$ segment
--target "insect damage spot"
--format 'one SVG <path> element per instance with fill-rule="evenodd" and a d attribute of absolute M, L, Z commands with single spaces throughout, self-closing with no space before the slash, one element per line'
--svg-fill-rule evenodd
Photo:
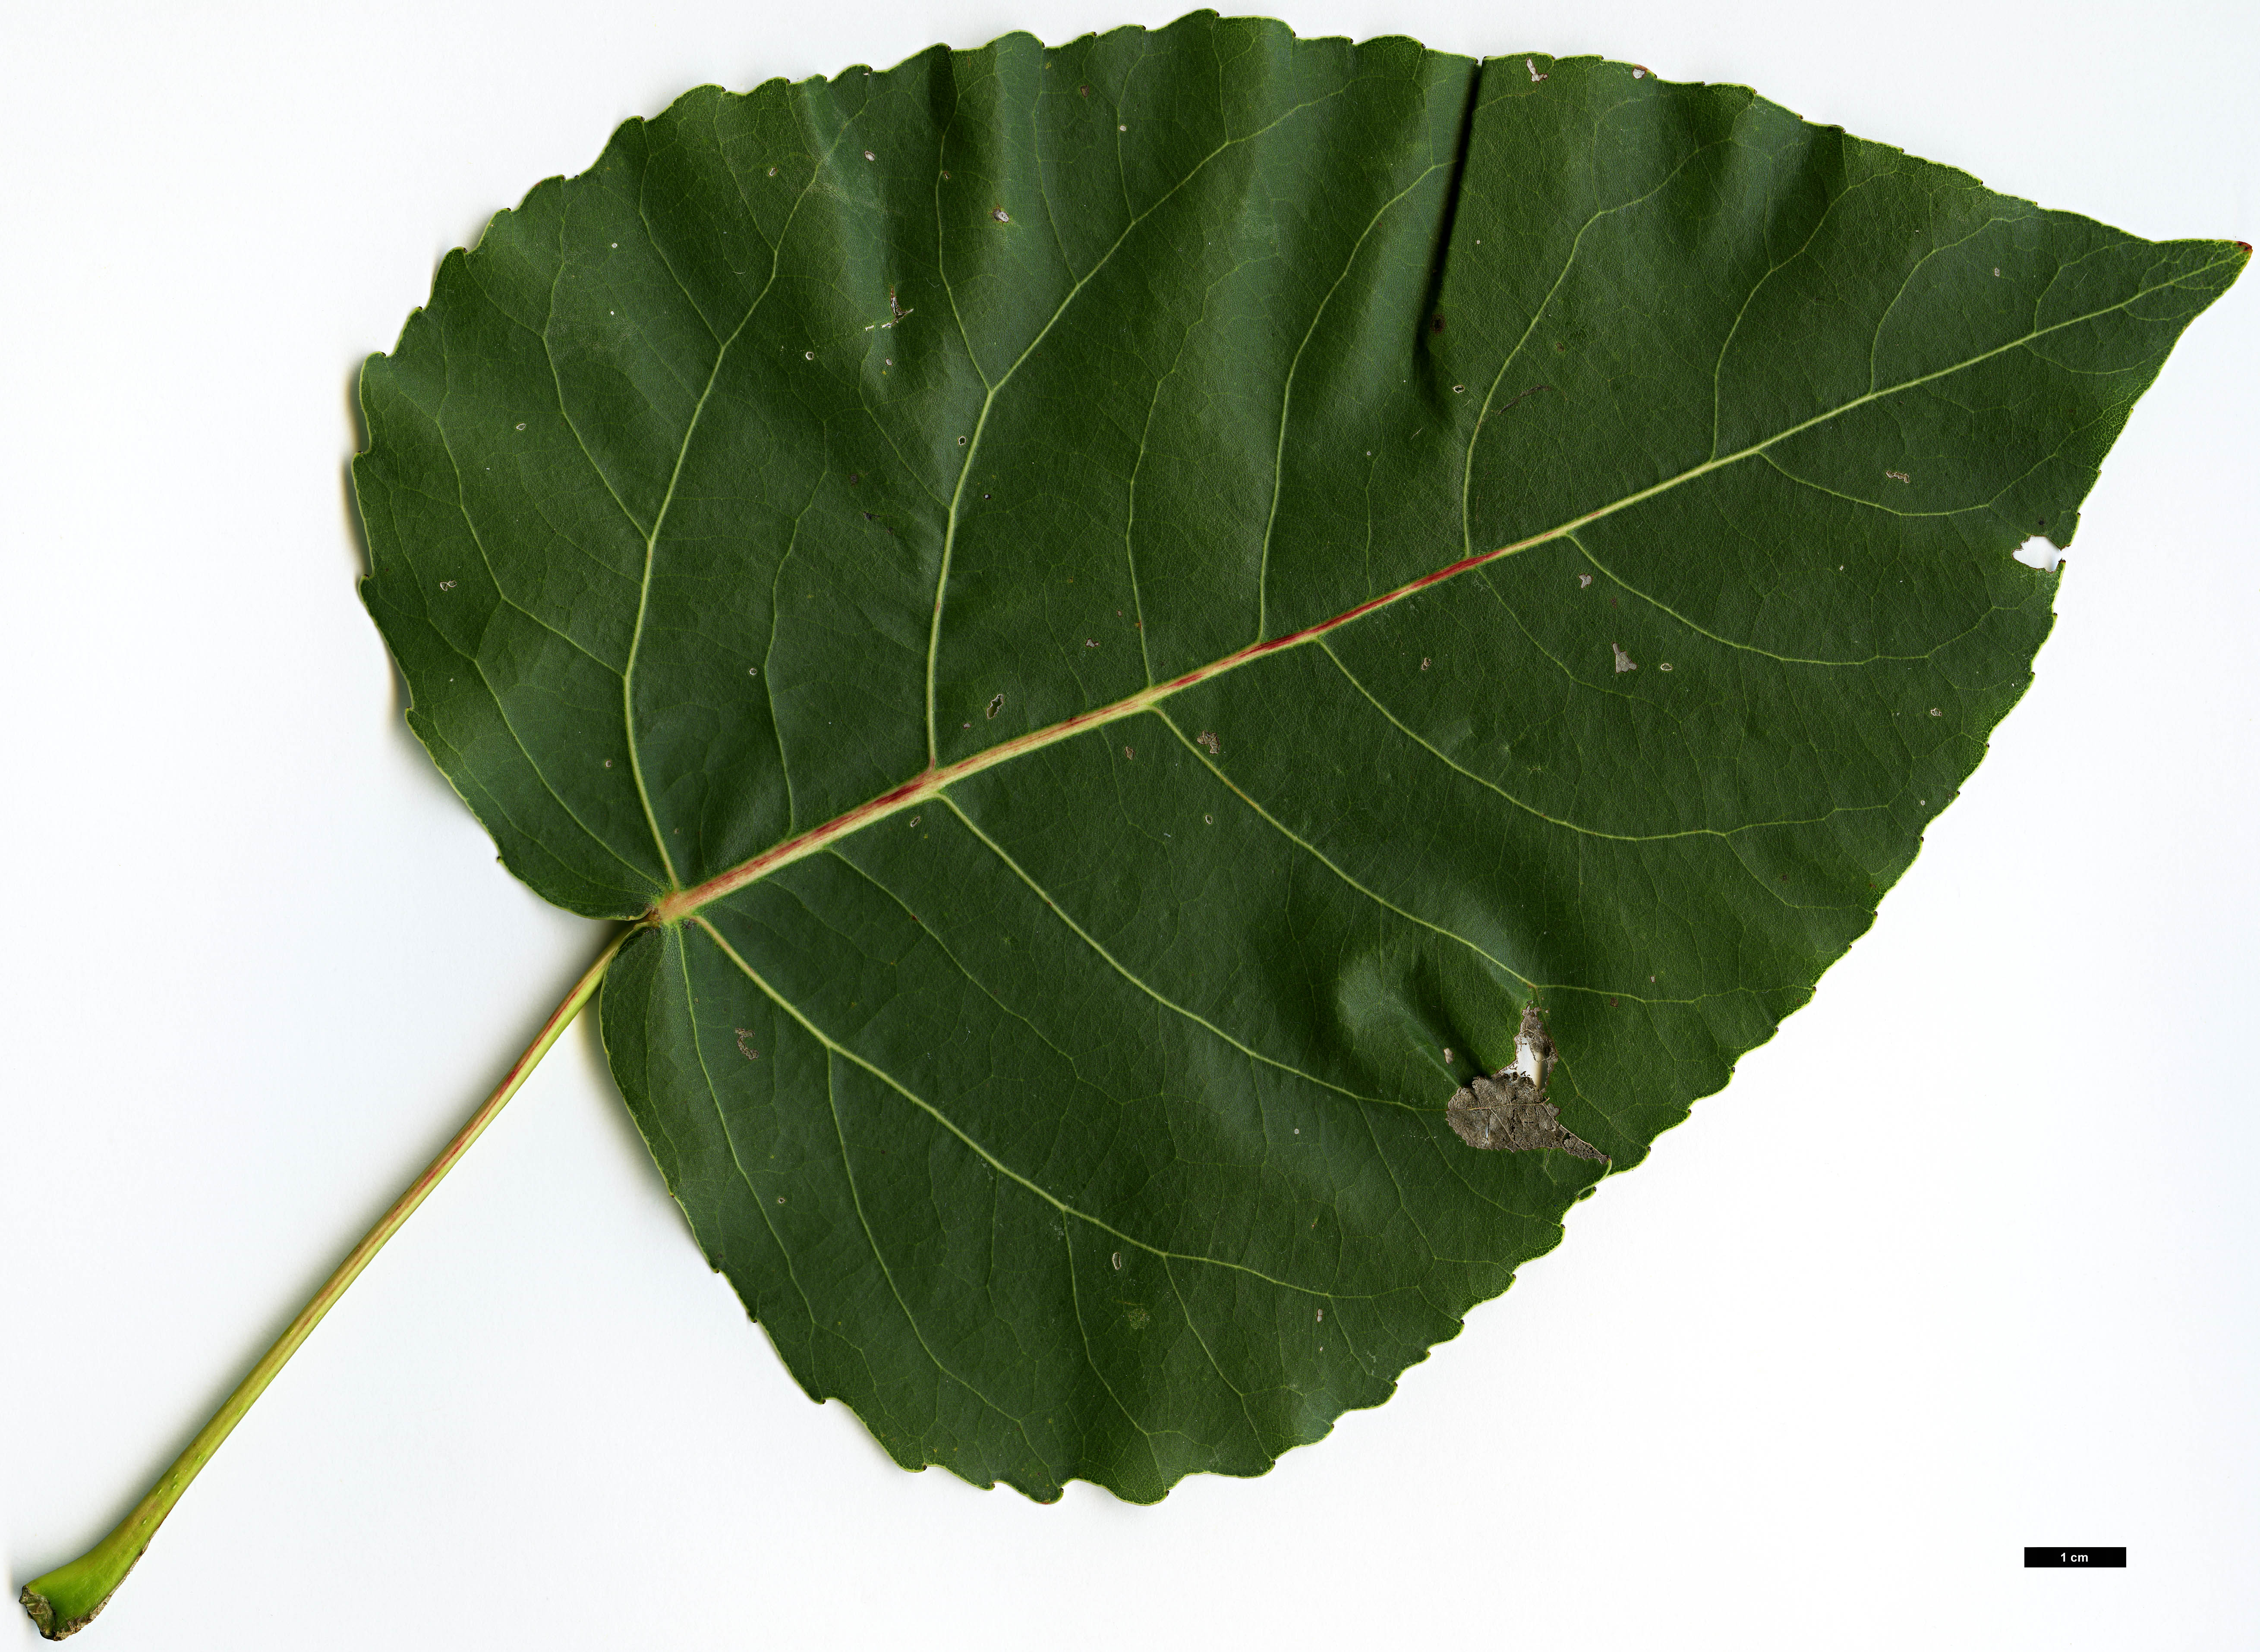
<path fill-rule="evenodd" d="M 1582 573 L 1577 576 L 1580 590 L 1590 587 L 1593 577 L 1591 574 Z"/>
<path fill-rule="evenodd" d="M 1197 738 L 1197 742 L 1205 747 L 1212 757 L 1220 756 L 1220 743 L 1218 737 L 1212 732 L 1204 731 Z"/>
<path fill-rule="evenodd" d="M 1548 75 L 1536 70 L 1534 65 L 1534 60 L 1526 57 L 1526 68 L 1529 75 L 1531 82 L 1534 84 L 1544 81 L 1548 78 Z"/>
<path fill-rule="evenodd" d="M 2053 572 L 2062 561 L 2061 554 L 2057 547 L 2042 534 L 2035 534 L 2027 539 L 2013 554 L 2016 561 L 2042 572 Z"/>
<path fill-rule="evenodd" d="M 1614 657 L 1614 669 L 1616 672 L 1622 673 L 1638 669 L 1637 665 L 1620 646 L 1613 642 L 1611 645 Z"/>
<path fill-rule="evenodd" d="M 1884 472 L 1885 477 L 1905 484 L 1911 484 L 1911 476 L 1906 473 L 1896 470 L 1887 470 Z"/>
<path fill-rule="evenodd" d="M 988 719 L 992 719 L 998 715 L 1005 702 L 1005 695 L 1000 691 L 988 702 L 985 714 Z"/>
<path fill-rule="evenodd" d="M 742 1057 L 749 1061 L 759 1060 L 759 1052 L 749 1041 L 755 1035 L 752 1029 L 740 1027 L 734 1029 L 737 1047 Z"/>
<path fill-rule="evenodd" d="M 999 223 L 1007 223 L 1011 222 L 1009 213 L 1000 206 L 992 208 L 991 215 L 994 221 Z"/>
<path fill-rule="evenodd" d="M 1516 1039 L 1517 1063 L 1488 1076 L 1480 1075 L 1452 1095 L 1446 1115 L 1455 1134 L 1470 1147 L 1481 1150 L 1526 1151 L 1549 1148 L 1604 1163 L 1607 1156 L 1560 1125 L 1556 1105 L 1543 1099 L 1546 1079 L 1557 1056 L 1534 1005 L 1525 1009 Z"/>

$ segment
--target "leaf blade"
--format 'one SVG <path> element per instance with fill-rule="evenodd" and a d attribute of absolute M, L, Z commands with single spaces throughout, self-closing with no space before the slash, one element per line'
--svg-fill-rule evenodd
<path fill-rule="evenodd" d="M 1561 1122 L 1625 1168 L 1771 1031 L 1857 934 L 2028 679 L 2055 583 L 2007 556 L 2028 530 L 2067 540 L 2097 462 L 2182 325 L 2243 266 L 2224 243 L 2143 244 L 1795 118 L 1736 89 L 1671 87 L 1591 61 L 1484 65 L 1202 18 L 1050 52 L 1021 36 L 854 82 L 692 97 L 494 228 L 372 384 L 372 605 L 417 690 L 421 732 L 523 877 L 576 911 L 668 918 L 605 996 L 616 1074 L 697 1231 L 811 1393 L 847 1396 L 898 1456 L 1048 1496 L 1077 1474 L 1144 1499 L 1196 1467 L 1249 1473 L 1365 1403 L 1543 1249 L 1594 1173 L 1558 1154 L 1471 1154 L 1442 1116 L 1471 1059 L 1498 1066 L 1534 996 L 1563 1050 Z M 400 577 L 411 529 L 379 531 L 419 435 L 454 474 L 457 516 L 511 527 L 475 625 Z M 612 572 L 623 521 L 645 537 L 629 651 L 653 650 L 614 729 L 544 685 L 563 645 L 519 637 L 506 597 L 602 665 L 620 594 L 554 547 Z M 569 364 L 545 361 L 556 428 L 511 497 L 502 396 L 539 399 L 522 314 L 544 268 Z M 1119 1254 L 1162 1268 L 1145 1299 L 1106 1298 Z M 547 538 L 549 481 L 590 520 Z M 426 697 L 462 660 L 479 691 Z M 521 365 L 481 400 L 490 360 Z"/>

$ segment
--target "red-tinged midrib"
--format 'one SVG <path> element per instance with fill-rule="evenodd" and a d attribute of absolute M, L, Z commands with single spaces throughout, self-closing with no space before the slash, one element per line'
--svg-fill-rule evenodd
<path fill-rule="evenodd" d="M 709 904 L 880 819 L 932 798 L 951 784 L 1026 754 L 1146 711 L 1181 691 L 1259 659 L 1311 641 L 1471 569 L 1563 536 L 1594 518 L 1634 502 L 1629 498 L 1523 540 L 1458 561 L 1301 630 L 1249 645 L 1218 660 L 1117 701 L 1000 743 L 954 763 L 936 766 L 811 830 L 791 837 L 707 881 L 663 898 L 650 910 L 651 921 L 678 922 Z"/>

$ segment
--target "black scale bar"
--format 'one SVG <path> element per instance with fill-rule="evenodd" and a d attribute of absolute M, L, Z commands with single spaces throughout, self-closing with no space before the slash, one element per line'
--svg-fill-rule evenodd
<path fill-rule="evenodd" d="M 2124 1568 L 2128 1565 L 2126 1548 L 2042 1548 L 2027 1547 L 2024 1550 L 2024 1565 L 2028 1568 L 2071 1568 L 2085 1567 Z"/>

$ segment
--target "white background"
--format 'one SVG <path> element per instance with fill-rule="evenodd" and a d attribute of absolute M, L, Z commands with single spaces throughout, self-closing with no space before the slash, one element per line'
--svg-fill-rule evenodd
<path fill-rule="evenodd" d="M 1198 1477 L 1149 1510 L 1078 1484 L 1054 1508 L 892 1467 L 840 1406 L 812 1407 L 695 1252 L 580 1028 L 323 1327 L 205 1473 L 84 1645 L 91 1648 L 933 1647 L 2213 1648 L 2260 1645 L 2260 1222 L 2253 1215 L 2260 568 L 2255 561 L 2260 279 L 2197 323 L 2121 440 L 2086 509 L 2036 684 L 1879 919 L 1805 1011 L 1639 1170 L 1575 1212 L 1565 1243 L 1370 1411 L 1254 1483 Z M 1050 39 L 1171 12 L 1140 0 L 934 0 L 915 6 L 737 4 L 12 4 L 0 24 L 0 831 L 13 934 L 0 967 L 0 1508 L 15 1587 L 105 1530 L 481 1093 L 594 952 L 597 933 L 522 890 L 405 731 L 387 660 L 352 590 L 350 375 L 426 296 L 435 260 L 544 175 L 584 168 L 614 125 L 696 83 L 800 77 L 1027 27 Z M 1606 52 L 1677 78 L 1741 81 L 1798 111 L 2145 235 L 2260 238 L 2260 8 L 2242 4 L 1310 3 L 1277 7 L 1303 33 L 1404 32 L 1462 53 Z M 2126 1544 L 2123 1573 L 2024 1572 L 2023 1544 Z"/>

